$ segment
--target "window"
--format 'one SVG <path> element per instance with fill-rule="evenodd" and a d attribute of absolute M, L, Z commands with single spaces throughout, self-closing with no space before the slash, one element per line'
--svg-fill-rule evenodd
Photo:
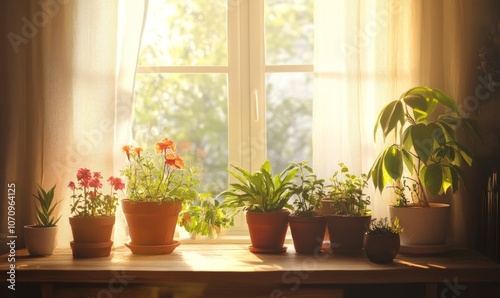
<path fill-rule="evenodd" d="M 275 172 L 280 171 L 291 161 L 311 160 L 311 143 L 313 63 L 313 0 L 254 0 L 250 1 L 222 0 L 200 0 L 180 1 L 150 0 L 139 60 L 136 88 L 135 112 L 133 130 L 135 142 L 149 149 L 161 138 L 169 137 L 178 143 L 179 151 L 190 163 L 199 166 L 202 176 L 202 190 L 216 194 L 227 187 L 228 179 L 227 168 L 232 164 L 254 171 L 267 159 L 271 161 Z M 236 230 L 245 228 L 240 219 L 235 225 Z"/>

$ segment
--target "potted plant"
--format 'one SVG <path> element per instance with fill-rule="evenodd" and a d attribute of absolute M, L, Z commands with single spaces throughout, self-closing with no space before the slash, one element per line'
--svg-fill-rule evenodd
<path fill-rule="evenodd" d="M 368 179 L 367 175 L 363 173 L 359 175 L 352 174 L 344 163 L 339 163 L 340 171 L 336 171 L 330 179 L 331 185 L 326 186 L 328 198 L 331 200 L 331 214 L 326 216 L 331 248 L 334 252 L 342 252 L 361 251 L 363 244 L 363 238 L 371 219 L 371 212 L 367 207 L 370 203 L 370 197 L 365 195 L 364 190 L 368 184 Z"/>
<path fill-rule="evenodd" d="M 399 225 L 399 221 L 396 216 L 391 223 L 387 218 L 373 219 L 371 221 L 368 230 L 364 235 L 363 248 L 365 254 L 369 260 L 375 263 L 380 263 L 382 264 L 391 263 L 399 251 L 400 243 L 400 234 L 402 229 Z"/>
<path fill-rule="evenodd" d="M 212 239 L 218 236 L 223 229 L 227 229 L 234 224 L 234 220 L 221 205 L 220 201 L 216 199 L 209 193 L 201 193 L 197 199 L 187 204 L 180 214 L 180 226 L 184 228 L 190 234 L 192 238 L 196 238 L 198 236 L 206 236 Z"/>
<path fill-rule="evenodd" d="M 54 201 L 54 193 L 56 185 L 54 185 L 51 189 L 47 191 L 39 185 L 37 185 L 37 193 L 33 195 L 38 203 L 36 206 L 36 224 L 24 226 L 24 233 L 26 248 L 31 256 L 45 256 L 52 255 L 56 245 L 57 224 L 61 216 L 57 217 L 54 215 L 55 209 L 59 202 Z"/>
<path fill-rule="evenodd" d="M 104 257 L 109 256 L 113 243 L 111 237 L 115 220 L 115 215 L 118 199 L 116 191 L 124 189 L 125 185 L 121 179 L 122 178 L 110 176 L 107 180 L 110 186 L 110 194 L 105 194 L 101 191 L 103 186 L 101 180 L 103 178 L 100 172 L 93 172 L 86 168 L 80 168 L 77 173 L 77 179 L 76 183 L 71 181 L 68 186 L 73 192 L 72 196 L 71 215 L 69 219 L 74 240 L 70 242 L 74 258 Z"/>
<path fill-rule="evenodd" d="M 295 251 L 299 253 L 319 253 L 322 247 L 326 226 L 326 218 L 318 214 L 317 211 L 321 205 L 321 200 L 324 196 L 323 188 L 325 180 L 317 178 L 312 169 L 307 162 L 293 164 L 298 171 L 297 173 L 298 177 L 294 180 L 293 191 L 294 192 L 293 211 L 289 218 L 289 224 Z"/>
<path fill-rule="evenodd" d="M 448 193 L 456 193 L 463 180 L 463 162 L 472 166 L 473 154 L 458 138 L 458 131 L 463 130 L 477 137 L 477 131 L 473 122 L 459 116 L 457 105 L 451 97 L 442 91 L 424 86 L 409 89 L 402 94 L 399 99 L 391 102 L 382 109 L 375 124 L 374 138 L 380 128 L 385 139 L 393 132 L 395 142 L 383 150 L 376 159 L 369 173 L 375 187 L 381 192 L 387 186 L 392 187 L 398 197 L 395 205 L 390 207 L 390 218 L 398 217 L 404 230 L 401 234 L 401 250 L 416 246 L 412 248 L 435 246 L 438 250 L 441 247 L 446 249 L 447 234 L 451 213 L 449 204 L 431 203 L 429 198 Z M 437 252 L 433 249 L 429 252 Z"/>
<path fill-rule="evenodd" d="M 189 169 L 185 167 L 184 161 L 176 152 L 176 144 L 168 138 L 164 138 L 155 144 L 155 154 L 144 152 L 141 147 L 124 146 L 123 150 L 126 154 L 128 165 L 121 173 L 127 179 L 127 198 L 120 202 L 128 225 L 128 229 L 131 241 L 124 244 L 135 254 L 169 254 L 181 243 L 173 239 L 180 212 L 182 208 L 182 204 L 196 198 L 198 194 L 193 188 L 197 181 L 194 173 Z"/>
<path fill-rule="evenodd" d="M 249 248 L 250 251 L 256 253 L 276 253 L 287 252 L 284 243 L 288 226 L 288 217 L 290 213 L 286 208 L 291 208 L 288 202 L 293 194 L 293 186 L 292 181 L 298 170 L 292 165 L 289 166 L 280 173 L 273 176 L 271 164 L 266 160 L 258 171 L 251 173 L 239 167 L 233 166 L 234 170 L 229 170 L 230 174 L 238 181 L 230 184 L 230 189 L 222 193 L 221 196 L 226 196 L 224 200 L 224 205 L 231 209 L 235 210 L 234 213 L 241 211 L 246 211 L 246 219 L 249 229 L 250 239 L 252 244 Z"/>

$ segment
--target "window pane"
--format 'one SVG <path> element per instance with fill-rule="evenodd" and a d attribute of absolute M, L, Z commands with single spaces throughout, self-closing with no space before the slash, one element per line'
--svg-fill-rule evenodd
<path fill-rule="evenodd" d="M 226 188 L 227 180 L 228 141 L 227 112 L 227 74 L 138 74 L 136 82 L 136 98 L 134 104 L 134 113 L 133 136 L 138 146 L 142 146 L 146 150 L 154 150 L 154 143 L 165 137 L 172 139 L 177 143 L 177 151 L 185 160 L 187 164 L 198 166 L 202 173 L 201 191 L 211 192 L 215 195 Z"/>
<path fill-rule="evenodd" d="M 313 55 L 314 51 L 313 42 L 313 5 L 314 1 L 310 0 L 265 0 L 265 31 L 266 53 L 266 64 L 270 65 L 277 64 L 313 64 Z"/>
<path fill-rule="evenodd" d="M 306 160 L 312 161 L 312 109 L 313 87 L 313 74 L 309 73 L 275 73 L 266 75 L 266 95 L 267 103 L 266 107 L 267 131 L 267 156 L 273 165 L 273 170 L 277 172 L 282 170 L 292 162 L 298 162 Z"/>
<path fill-rule="evenodd" d="M 198 65 L 227 65 L 226 5 L 226 0 L 187 0 L 183 1 L 151 0 L 149 2 L 147 19 L 143 36 L 139 62 L 139 66 L 168 66 L 173 65 L 177 66 Z"/>

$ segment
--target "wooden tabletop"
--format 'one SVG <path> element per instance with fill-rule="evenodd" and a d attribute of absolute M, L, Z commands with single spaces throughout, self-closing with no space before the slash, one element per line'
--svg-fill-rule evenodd
<path fill-rule="evenodd" d="M 172 254 L 151 256 L 134 255 L 126 248 L 115 249 L 109 257 L 88 259 L 73 259 L 69 249 L 57 249 L 51 257 L 29 257 L 25 250 L 16 251 L 16 282 L 64 282 L 93 283 L 106 281 L 118 275 L 130 276 L 129 282 L 137 283 L 186 282 L 200 282 L 209 283 L 223 281 L 227 283 L 250 284 L 272 284 L 299 281 L 303 284 L 359 284 L 382 283 L 438 283 L 447 280 L 451 281 L 457 279 L 461 282 L 500 282 L 500 265 L 474 251 L 465 249 L 456 249 L 443 254 L 426 256 L 398 255 L 392 264 L 382 265 L 372 263 L 362 254 L 341 254 L 324 253 L 316 255 L 297 254 L 290 246 L 285 254 L 254 254 L 248 251 L 248 245 L 238 244 L 182 244 Z M 5 255 L 1 259 L 1 271 L 8 271 L 9 264 Z"/>

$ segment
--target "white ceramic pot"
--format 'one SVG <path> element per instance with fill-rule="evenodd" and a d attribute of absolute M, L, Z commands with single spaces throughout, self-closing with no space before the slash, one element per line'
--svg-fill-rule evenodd
<path fill-rule="evenodd" d="M 56 242 L 57 226 L 53 227 L 38 227 L 31 225 L 27 225 L 29 226 L 24 226 L 24 234 L 26 247 L 28 251 L 31 256 L 45 256 L 52 255 L 54 250 L 56 246 Z"/>
<path fill-rule="evenodd" d="M 400 235 L 401 245 L 418 245 L 422 246 L 429 245 L 443 245 L 447 243 L 448 233 L 450 228 L 451 212 L 450 204 L 430 203 L 430 207 L 396 207 L 390 206 L 389 209 L 390 216 L 392 221 L 394 217 L 398 217 L 400 226 L 404 229 Z"/>

